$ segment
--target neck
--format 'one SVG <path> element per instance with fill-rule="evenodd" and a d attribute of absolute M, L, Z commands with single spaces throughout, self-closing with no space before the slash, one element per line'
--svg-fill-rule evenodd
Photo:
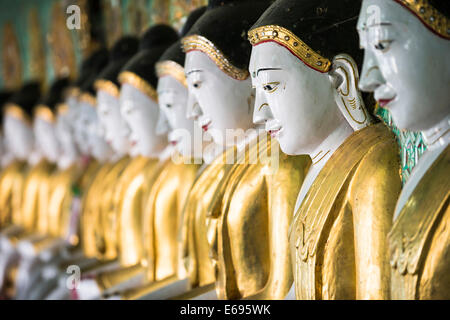
<path fill-rule="evenodd" d="M 28 158 L 28 162 L 31 166 L 35 165 L 40 162 L 43 158 L 43 157 L 42 153 L 36 150 L 32 152 Z"/>
<path fill-rule="evenodd" d="M 253 127 L 249 129 L 247 129 L 247 130 L 243 136 L 239 136 L 237 139 L 236 147 L 238 152 L 242 152 L 248 144 L 258 137 L 257 127 Z M 250 129 L 254 129 L 255 130 L 250 130 Z"/>
<path fill-rule="evenodd" d="M 174 151 L 174 147 L 172 145 L 168 145 L 162 150 L 157 157 L 160 161 L 164 161 L 169 158 Z"/>
<path fill-rule="evenodd" d="M 450 140 L 450 114 L 432 128 L 422 131 L 423 138 L 428 150 L 433 150 L 441 148 L 439 147 L 444 147 L 448 145 Z"/>
<path fill-rule="evenodd" d="M 213 143 L 213 146 L 209 145 L 203 149 L 202 154 L 203 161 L 205 164 L 209 164 L 220 154 L 225 150 L 224 146 Z"/>
<path fill-rule="evenodd" d="M 323 166 L 331 156 L 340 146 L 354 131 L 346 121 L 343 121 L 339 127 L 338 127 L 315 148 L 313 150 L 309 155 L 312 160 L 312 166 Z"/>
<path fill-rule="evenodd" d="M 76 154 L 65 154 L 67 155 L 63 155 L 58 161 L 57 166 L 58 164 L 58 169 L 63 170 L 68 168 L 73 165 L 77 161 L 77 157 Z"/>

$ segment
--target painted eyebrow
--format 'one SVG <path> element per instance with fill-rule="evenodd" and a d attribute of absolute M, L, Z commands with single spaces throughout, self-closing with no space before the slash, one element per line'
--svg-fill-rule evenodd
<path fill-rule="evenodd" d="M 357 31 L 363 31 L 368 29 L 369 28 L 381 26 L 392 26 L 392 23 L 388 22 L 379 22 L 381 23 L 376 23 L 369 25 L 364 24 L 363 26 L 357 26 Z"/>
<path fill-rule="evenodd" d="M 198 72 L 204 72 L 202 70 L 194 69 L 196 70 L 192 70 L 186 73 L 186 77 L 187 76 L 193 73 Z"/>
<path fill-rule="evenodd" d="M 260 68 L 262 69 L 258 69 L 256 74 L 258 77 L 259 72 L 262 71 L 277 70 L 283 70 L 280 68 Z"/>
<path fill-rule="evenodd" d="M 379 26 L 390 26 L 393 24 L 389 22 L 381 22 L 379 23 L 375 23 L 368 26 L 367 27 L 369 28 Z"/>

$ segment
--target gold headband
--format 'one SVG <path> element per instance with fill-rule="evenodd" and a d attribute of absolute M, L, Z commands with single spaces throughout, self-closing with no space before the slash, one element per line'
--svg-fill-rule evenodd
<path fill-rule="evenodd" d="M 68 88 L 67 88 L 65 92 L 65 96 L 66 98 L 72 96 L 77 97 L 79 96 L 81 92 L 79 88 L 77 87 L 70 87 Z"/>
<path fill-rule="evenodd" d="M 182 43 L 183 49 L 185 53 L 196 50 L 200 51 L 208 55 L 209 58 L 213 60 L 216 65 L 223 71 L 231 77 L 237 80 L 243 80 L 247 79 L 249 75 L 248 71 L 233 66 L 220 50 L 209 40 L 199 35 L 192 35 L 182 39 Z"/>
<path fill-rule="evenodd" d="M 56 105 L 56 109 L 58 114 L 62 115 L 66 114 L 69 110 L 69 108 L 67 104 L 65 103 L 60 103 Z"/>
<path fill-rule="evenodd" d="M 156 102 L 158 101 L 157 97 L 157 93 L 155 89 L 145 80 L 134 73 L 129 71 L 123 71 L 125 72 L 121 72 L 118 79 L 121 84 L 127 83 L 133 86 L 144 93 L 145 94 L 149 97 Z"/>
<path fill-rule="evenodd" d="M 97 103 L 96 100 L 96 98 L 91 94 L 87 92 L 83 92 L 79 97 L 79 102 L 82 102 L 90 104 L 93 107 L 95 107 Z"/>
<path fill-rule="evenodd" d="M 36 107 L 34 113 L 35 117 L 38 117 L 50 123 L 53 123 L 55 119 L 53 113 L 49 107 L 41 104 Z"/>
<path fill-rule="evenodd" d="M 162 77 L 168 75 L 172 76 L 186 87 L 187 87 L 187 83 L 186 78 L 183 67 L 177 63 L 173 61 L 164 61 L 156 64 L 156 70 L 158 77 Z"/>
<path fill-rule="evenodd" d="M 4 113 L 11 116 L 23 121 L 29 124 L 31 123 L 29 115 L 18 105 L 13 103 L 7 103 L 4 108 Z"/>
<path fill-rule="evenodd" d="M 428 0 L 393 0 L 395 1 L 408 9 L 415 15 L 432 31 L 443 38 L 450 39 L 450 20 L 438 11 L 438 10 L 431 6 Z"/>
<path fill-rule="evenodd" d="M 112 96 L 116 98 L 119 98 L 119 89 L 117 85 L 111 81 L 109 80 L 105 80 L 101 79 L 95 81 L 94 86 L 97 91 L 100 90 L 102 90 L 106 92 Z"/>
<path fill-rule="evenodd" d="M 317 71 L 324 73 L 329 71 L 331 67 L 331 61 L 317 53 L 290 31 L 282 27 L 275 25 L 266 25 L 268 26 L 263 26 L 253 29 L 248 32 L 248 37 L 250 42 L 253 46 L 265 42 L 273 41 L 285 47 L 301 60 L 308 66 Z"/>

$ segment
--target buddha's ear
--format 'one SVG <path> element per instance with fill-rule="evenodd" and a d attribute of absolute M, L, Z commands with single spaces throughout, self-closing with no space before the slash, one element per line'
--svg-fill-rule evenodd
<path fill-rule="evenodd" d="M 329 73 L 330 78 L 333 84 L 335 101 L 347 121 L 354 130 L 359 130 L 369 125 L 372 121 L 371 117 L 366 108 L 360 91 L 358 87 L 359 77 L 357 66 L 354 60 L 348 54 L 340 54 L 335 56 L 332 62 L 332 68 Z"/>

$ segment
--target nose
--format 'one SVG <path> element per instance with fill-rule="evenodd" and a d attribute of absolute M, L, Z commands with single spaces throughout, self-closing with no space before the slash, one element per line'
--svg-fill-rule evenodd
<path fill-rule="evenodd" d="M 105 125 L 101 120 L 99 124 L 98 132 L 100 136 L 105 138 L 106 136 L 106 130 Z"/>
<path fill-rule="evenodd" d="M 256 124 L 263 124 L 267 121 L 271 119 L 273 119 L 273 115 L 271 111 L 268 103 L 264 93 L 261 92 L 261 90 L 256 90 L 256 94 L 254 107 L 253 118 L 253 123 Z"/>
<path fill-rule="evenodd" d="M 123 137 L 125 137 L 129 138 L 131 134 L 131 132 L 130 128 L 127 123 L 124 119 L 121 119 L 122 126 L 120 127 L 122 127 L 121 132 Z"/>
<path fill-rule="evenodd" d="M 160 109 L 159 112 L 157 124 L 155 130 L 157 135 L 162 135 L 167 134 L 170 130 L 168 122 L 166 117 L 164 113 Z"/>
<path fill-rule="evenodd" d="M 378 62 L 374 56 L 366 49 L 365 51 L 361 77 L 359 82 L 359 86 L 360 90 L 368 92 L 372 92 L 376 90 L 379 86 L 385 83 L 385 80 L 378 66 Z"/>
<path fill-rule="evenodd" d="M 196 98 L 193 94 L 189 92 L 188 97 L 187 107 L 186 114 L 186 118 L 196 120 L 196 118 L 197 118 L 203 114 L 201 110 L 200 106 Z"/>

